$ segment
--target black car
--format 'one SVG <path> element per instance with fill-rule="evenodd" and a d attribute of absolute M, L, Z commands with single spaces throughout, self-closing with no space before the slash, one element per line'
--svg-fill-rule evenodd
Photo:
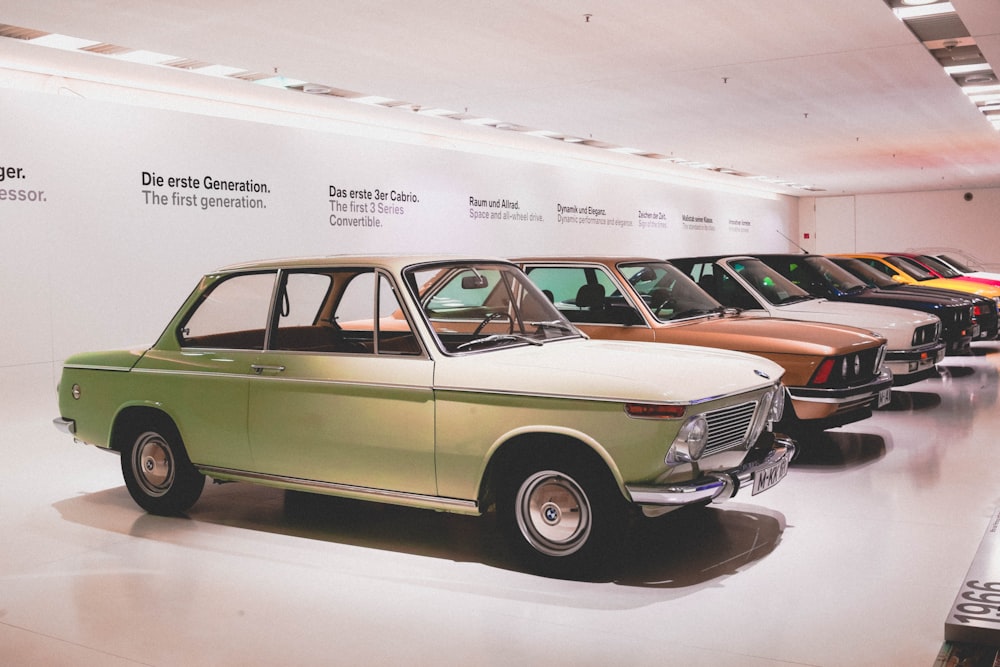
<path fill-rule="evenodd" d="M 903 308 L 931 313 L 937 316 L 942 322 L 942 339 L 946 345 L 946 355 L 969 354 L 975 328 L 974 309 L 971 299 L 944 294 L 936 296 L 884 290 L 872 287 L 823 255 L 794 254 L 759 254 L 755 256 L 813 296 L 828 299 Z"/>
<path fill-rule="evenodd" d="M 974 331 L 973 341 L 995 340 L 1000 332 L 1000 319 L 998 315 L 996 302 L 989 298 L 970 293 L 936 287 L 928 287 L 917 284 L 906 284 L 897 282 L 877 269 L 862 261 L 852 257 L 834 256 L 829 259 L 851 273 L 869 286 L 884 291 L 901 294 L 917 294 L 935 297 L 943 294 L 972 301 L 975 320 L 978 325 L 978 332 Z"/>

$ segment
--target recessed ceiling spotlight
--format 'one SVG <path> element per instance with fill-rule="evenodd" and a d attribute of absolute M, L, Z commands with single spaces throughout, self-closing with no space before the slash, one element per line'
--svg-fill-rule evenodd
<path fill-rule="evenodd" d="M 976 74 L 964 77 L 963 84 L 970 85 L 987 84 L 995 82 L 996 78 L 991 74 L 984 73 L 982 74 Z"/>
<path fill-rule="evenodd" d="M 901 4 L 908 6 L 919 6 L 923 5 L 932 4 L 939 0 L 901 0 Z"/>
<path fill-rule="evenodd" d="M 333 91 L 330 87 L 320 84 L 306 83 L 302 88 L 303 92 L 316 95 L 325 95 L 330 93 Z"/>

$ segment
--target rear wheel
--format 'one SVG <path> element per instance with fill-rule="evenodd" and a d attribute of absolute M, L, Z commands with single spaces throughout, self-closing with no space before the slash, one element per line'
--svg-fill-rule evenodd
<path fill-rule="evenodd" d="M 546 460 L 514 466 L 512 473 L 502 486 L 498 499 L 498 512 L 511 546 L 531 570 L 547 576 L 575 578 L 605 575 L 612 562 L 613 546 L 619 545 L 627 526 L 627 505 L 607 470 L 586 461 L 578 461 L 565 457 L 550 457 Z"/>
<path fill-rule="evenodd" d="M 163 423 L 137 429 L 121 451 L 121 466 L 127 489 L 135 502 L 148 512 L 160 515 L 174 515 L 182 513 L 191 507 L 201 495 L 204 485 L 204 476 L 193 466 L 188 458 L 176 429 Z"/>

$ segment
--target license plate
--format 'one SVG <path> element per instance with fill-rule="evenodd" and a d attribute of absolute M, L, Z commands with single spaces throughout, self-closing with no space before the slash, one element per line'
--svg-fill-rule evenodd
<path fill-rule="evenodd" d="M 877 406 L 881 408 L 887 405 L 891 402 L 891 388 L 887 388 L 879 391 Z"/>
<path fill-rule="evenodd" d="M 752 495 L 756 495 L 774 486 L 786 476 L 788 469 L 788 457 L 786 456 L 778 462 L 763 468 L 756 470 L 753 474 L 753 486 Z"/>

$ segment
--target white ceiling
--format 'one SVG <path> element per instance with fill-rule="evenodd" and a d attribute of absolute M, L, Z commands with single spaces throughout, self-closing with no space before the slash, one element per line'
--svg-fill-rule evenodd
<path fill-rule="evenodd" d="M 0 0 L 0 23 L 81 37 L 261 72 L 271 72 L 337 88 L 499 119 L 513 124 L 554 131 L 812 186 L 823 191 L 788 193 L 829 195 L 1000 187 L 1000 135 L 882 0 L 285 0 L 31 0 Z M 989 62 L 1000 67 L 1000 0 L 952 0 L 956 10 Z"/>

